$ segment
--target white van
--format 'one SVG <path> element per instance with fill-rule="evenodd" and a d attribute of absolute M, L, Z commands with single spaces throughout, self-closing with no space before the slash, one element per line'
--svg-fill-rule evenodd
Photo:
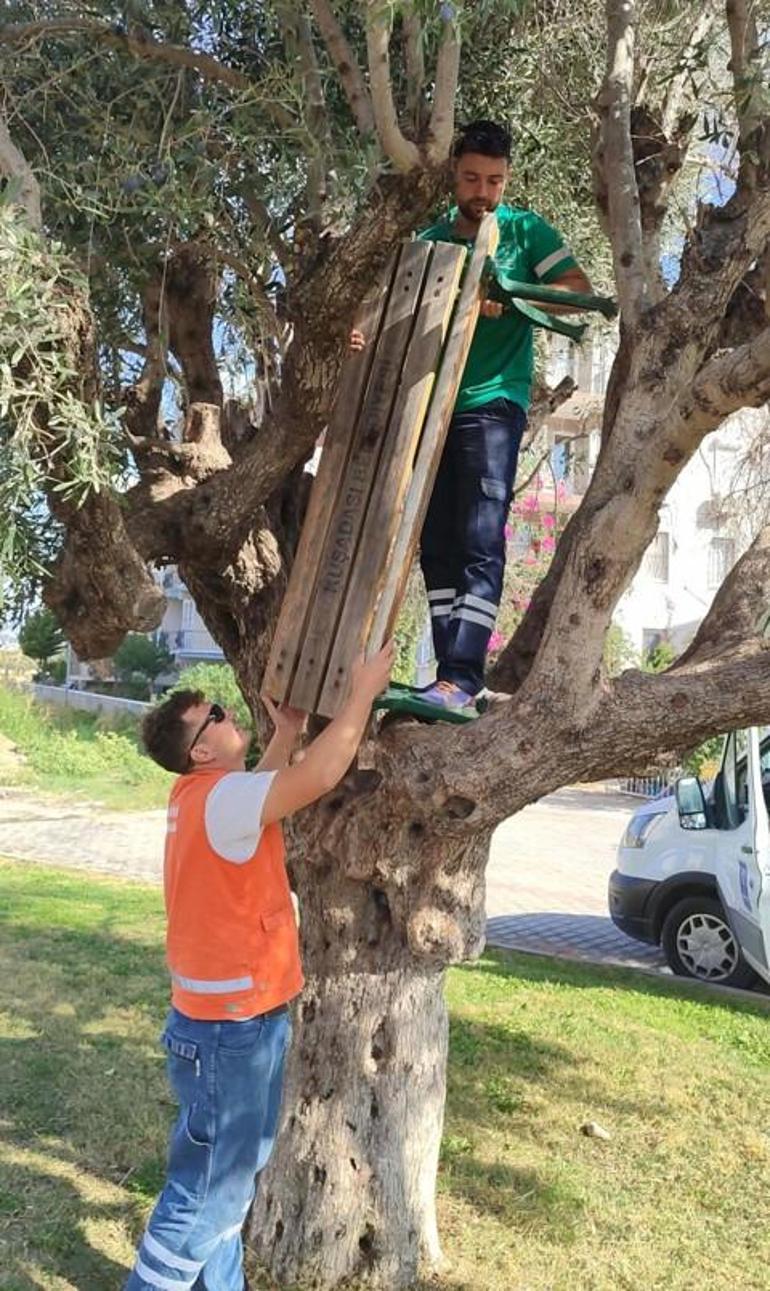
<path fill-rule="evenodd" d="M 736 731 L 726 737 L 719 774 L 707 789 L 696 776 L 685 776 L 676 783 L 674 791 L 645 803 L 631 817 L 618 851 L 617 866 L 609 879 L 609 906 L 612 919 L 623 932 L 638 940 L 660 945 L 672 972 L 730 986 L 755 986 L 758 976 L 770 983 L 770 727 Z"/>

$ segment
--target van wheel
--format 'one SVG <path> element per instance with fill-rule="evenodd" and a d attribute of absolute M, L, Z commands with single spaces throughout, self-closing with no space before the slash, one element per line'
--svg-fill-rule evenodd
<path fill-rule="evenodd" d="M 668 965 L 675 974 L 723 985 L 744 988 L 754 986 L 758 976 L 744 958 L 729 926 L 721 903 L 714 897 L 696 896 L 682 899 L 668 913 L 662 926 L 661 945 Z"/>

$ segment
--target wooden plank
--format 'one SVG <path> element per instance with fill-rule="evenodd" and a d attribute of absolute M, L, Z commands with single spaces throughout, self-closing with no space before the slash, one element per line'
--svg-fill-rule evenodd
<path fill-rule="evenodd" d="M 467 254 L 462 246 L 439 242 L 434 247 L 379 466 L 377 482 L 369 503 L 317 710 L 322 716 L 333 717 L 348 693 L 350 668 L 367 641 L 375 606 L 387 571 L 389 551 L 397 533 L 414 462 L 414 456 L 455 302 L 461 273 Z"/>
<path fill-rule="evenodd" d="M 386 313 L 344 477 L 340 480 L 330 525 L 325 540 L 308 619 L 304 629 L 302 648 L 290 694 L 290 703 L 311 712 L 315 712 L 344 599 L 360 533 L 389 423 L 426 268 L 430 258 L 430 248 L 424 242 L 409 242 L 402 247 Z"/>
<path fill-rule="evenodd" d="M 374 654 L 392 634 L 403 597 L 442 453 L 458 390 L 473 336 L 484 291 L 483 275 L 487 258 L 494 255 L 500 234 L 495 216 L 489 213 L 482 221 L 466 273 L 433 391 L 398 532 L 391 552 L 389 570 L 376 611 L 367 647 L 367 655 Z"/>
<path fill-rule="evenodd" d="M 282 703 L 287 698 L 301 649 L 302 635 L 319 569 L 324 542 L 331 522 L 333 503 L 352 448 L 355 424 L 365 393 L 385 315 L 387 303 L 399 253 L 390 262 L 388 270 L 357 312 L 354 324 L 370 341 L 363 351 L 349 354 L 344 361 L 334 405 L 324 438 L 324 444 L 282 606 L 261 688 L 262 694 Z"/>

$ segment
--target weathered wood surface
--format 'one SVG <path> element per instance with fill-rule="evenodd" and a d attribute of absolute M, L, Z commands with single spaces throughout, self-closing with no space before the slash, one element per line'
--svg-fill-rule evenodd
<path fill-rule="evenodd" d="M 352 448 L 352 429 L 359 412 L 373 362 L 393 279 L 391 270 L 362 305 L 353 324 L 372 341 L 362 352 L 349 354 L 344 364 L 332 416 L 325 433 L 323 447 L 287 589 L 283 603 L 262 685 L 262 693 L 280 702 L 287 698 L 302 643 L 303 633 L 320 564 L 324 542 L 332 517 L 333 503 Z"/>
<path fill-rule="evenodd" d="M 291 704 L 315 713 L 349 582 L 358 576 L 354 565 L 359 538 L 374 485 L 402 377 L 431 250 L 427 244 L 415 241 L 402 247 L 361 410 L 353 431 L 353 447 L 333 506 L 331 521 L 325 539 L 310 611 L 305 627 L 301 652 L 290 693 Z"/>
<path fill-rule="evenodd" d="M 478 315 L 486 258 L 495 252 L 497 224 L 491 216 L 482 225 L 470 261 L 462 245 L 413 241 L 402 245 L 389 278 L 362 308 L 355 322 L 368 341 L 363 351 L 347 358 L 262 688 L 263 694 L 324 716 L 334 716 L 347 694 L 351 665 L 362 650 L 374 651 L 392 630 L 404 591 Z M 465 265 L 459 299 L 458 286 Z"/>
<path fill-rule="evenodd" d="M 390 556 L 387 573 L 368 641 L 368 653 L 376 652 L 392 632 L 401 604 L 442 453 L 459 385 L 472 340 L 483 295 L 483 277 L 487 257 L 494 255 L 499 237 L 497 222 L 493 215 L 488 215 L 482 222 L 463 282 L 423 431 L 397 536 Z"/>
<path fill-rule="evenodd" d="M 460 276 L 466 257 L 465 248 L 442 243 L 434 247 L 397 397 L 355 559 L 355 577 L 351 579 L 338 626 L 318 706 L 320 715 L 333 715 L 347 686 L 350 668 L 367 643 L 378 596 L 389 562 L 390 552 L 401 521 L 406 493 L 411 479 L 418 442 L 457 293 Z"/>

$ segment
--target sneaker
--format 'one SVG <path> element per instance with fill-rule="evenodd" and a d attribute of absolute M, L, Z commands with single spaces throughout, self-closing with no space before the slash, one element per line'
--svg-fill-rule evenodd
<path fill-rule="evenodd" d="M 419 692 L 419 699 L 432 705 L 455 710 L 475 706 L 475 696 L 469 694 L 453 683 L 445 680 L 439 680 L 430 687 Z"/>

